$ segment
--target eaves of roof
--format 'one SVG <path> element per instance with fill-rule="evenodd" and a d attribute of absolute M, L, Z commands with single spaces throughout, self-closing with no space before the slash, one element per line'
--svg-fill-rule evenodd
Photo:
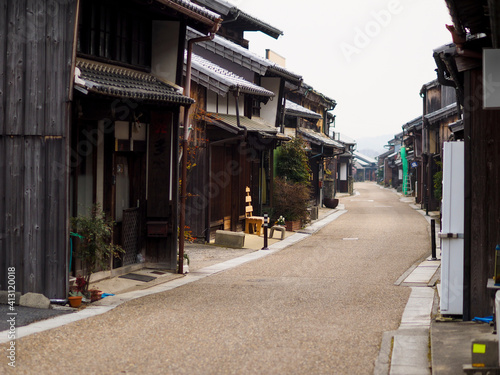
<path fill-rule="evenodd" d="M 494 9 L 489 9 L 488 5 L 492 2 L 485 0 L 445 0 L 455 27 L 457 34 L 464 37 L 468 29 L 471 34 L 486 33 L 491 32 L 490 23 L 490 16 L 494 16 L 489 12 L 493 13 Z"/>
<path fill-rule="evenodd" d="M 250 119 L 244 116 L 239 116 L 239 121 L 240 125 L 246 128 L 248 132 L 252 132 L 274 134 L 278 134 L 278 128 L 272 126 L 262 121 L 254 119 Z M 222 124 L 227 127 L 228 126 L 236 131 L 243 130 L 242 128 L 238 127 L 238 116 L 234 115 L 223 114 L 215 113 L 208 113 L 207 120 L 212 124 L 217 125 Z"/>
<path fill-rule="evenodd" d="M 377 159 L 380 160 L 386 158 L 390 155 L 394 153 L 393 150 L 389 150 L 377 156 Z"/>
<path fill-rule="evenodd" d="M 373 166 L 372 164 L 359 159 L 356 159 L 355 157 L 355 166 L 358 168 L 368 168 Z"/>
<path fill-rule="evenodd" d="M 300 92 L 303 96 L 309 100 L 311 100 L 320 103 L 324 106 L 329 108 L 329 110 L 333 110 L 336 107 L 337 103 L 334 99 L 332 99 L 317 91 L 311 86 L 305 83 L 302 83 L 301 87 Z M 309 94 L 315 95 L 314 96 L 313 98 L 308 98 Z"/>
<path fill-rule="evenodd" d="M 357 142 L 352 138 L 342 133 L 339 133 L 339 141 L 344 144 L 349 145 L 355 145 Z"/>
<path fill-rule="evenodd" d="M 422 125 L 422 116 L 419 116 L 403 125 L 403 128 L 405 132 L 410 131 L 414 129 L 416 130 L 421 129 Z"/>
<path fill-rule="evenodd" d="M 181 105 L 188 105 L 194 103 L 194 100 L 181 94 L 175 87 L 164 82 L 150 74 L 130 69 L 79 58 L 77 58 L 75 69 L 75 87 L 84 92 L 90 92 L 101 95 L 112 97 L 129 98 L 139 100 L 158 102 Z"/>
<path fill-rule="evenodd" d="M 464 124 L 462 120 L 458 120 L 458 121 L 452 123 L 448 125 L 449 129 L 454 133 L 464 130 Z"/>
<path fill-rule="evenodd" d="M 178 12 L 196 20 L 208 26 L 214 27 L 213 32 L 217 31 L 216 29 L 222 20 L 221 16 L 219 14 L 212 11 L 194 3 L 189 0 L 155 0 L 158 2 L 178 11 Z"/>
<path fill-rule="evenodd" d="M 194 0 L 194 1 L 207 7 L 219 13 L 223 14 L 225 23 L 235 22 L 238 27 L 239 28 L 244 31 L 260 31 L 276 39 L 283 34 L 283 31 L 249 14 L 234 6 L 234 5 L 222 0 Z"/>
<path fill-rule="evenodd" d="M 196 44 L 197 47 L 203 48 L 227 60 L 252 71 L 264 77 L 266 74 L 277 75 L 295 83 L 299 83 L 303 80 L 301 76 L 291 72 L 271 61 L 260 56 L 237 44 L 217 35 L 215 35 L 213 39 L 208 41 L 204 41 Z M 190 39 L 202 36 L 202 34 L 193 29 L 188 27 L 186 37 Z"/>
<path fill-rule="evenodd" d="M 356 151 L 353 152 L 355 158 L 369 164 L 375 164 L 376 162 L 376 160 L 375 159 L 368 156 L 362 154 Z"/>
<path fill-rule="evenodd" d="M 459 114 L 458 113 L 457 106 L 456 102 L 451 104 L 438 110 L 425 115 L 424 114 L 425 119 L 429 121 L 430 123 L 434 123 L 451 116 Z"/>
<path fill-rule="evenodd" d="M 192 54 L 192 80 L 223 96 L 224 96 L 230 91 L 237 91 L 243 93 L 269 98 L 276 96 L 273 92 L 248 81 L 225 69 L 199 56 Z"/>
<path fill-rule="evenodd" d="M 422 86 L 420 91 L 420 95 L 421 95 L 425 92 L 431 88 L 438 86 L 439 86 L 439 83 L 437 79 L 434 80 L 429 82 L 428 82 L 423 85 Z"/>
<path fill-rule="evenodd" d="M 285 114 L 288 115 L 296 117 L 315 119 L 321 119 L 322 117 L 321 115 L 313 111 L 299 105 L 289 100 L 286 100 L 285 105 Z"/>
<path fill-rule="evenodd" d="M 327 147 L 331 147 L 343 150 L 345 149 L 344 145 L 339 142 L 332 139 L 328 137 L 322 133 L 317 132 L 311 129 L 303 128 L 298 128 L 297 131 L 300 134 L 306 137 L 308 140 L 317 145 L 322 145 Z"/>

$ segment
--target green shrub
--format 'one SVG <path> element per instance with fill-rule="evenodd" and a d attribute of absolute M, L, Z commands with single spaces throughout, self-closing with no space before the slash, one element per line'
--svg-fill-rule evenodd
<path fill-rule="evenodd" d="M 310 169 L 309 162 L 305 148 L 306 144 L 301 138 L 295 137 L 291 141 L 287 142 L 278 149 L 276 168 L 276 175 L 289 181 L 298 183 L 309 184 Z"/>

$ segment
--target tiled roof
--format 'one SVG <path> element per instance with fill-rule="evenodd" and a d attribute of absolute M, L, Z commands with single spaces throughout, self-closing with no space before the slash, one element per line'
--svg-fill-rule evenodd
<path fill-rule="evenodd" d="M 90 92 L 107 96 L 130 98 L 140 100 L 171 103 L 182 105 L 190 104 L 194 103 L 194 100 L 181 94 L 173 86 L 169 85 L 150 74 L 134 70 L 88 60 L 78 58 L 76 63 L 75 76 L 75 84 Z"/>
<path fill-rule="evenodd" d="M 377 161 L 373 158 L 360 153 L 356 151 L 353 152 L 355 159 L 358 159 L 356 160 L 361 161 L 366 164 L 375 164 Z"/>
<path fill-rule="evenodd" d="M 224 17 L 226 22 L 235 22 L 235 26 L 237 26 L 244 31 L 260 31 L 276 39 L 281 35 L 283 35 L 283 32 L 277 28 L 252 16 L 238 8 L 235 5 L 223 0 L 194 0 L 199 3 L 227 17 Z"/>
<path fill-rule="evenodd" d="M 192 54 L 192 80 L 223 96 L 224 96 L 230 91 L 236 91 L 238 90 L 243 93 L 266 97 L 275 97 L 275 93 L 248 81 L 225 69 L 197 55 Z"/>
<path fill-rule="evenodd" d="M 459 114 L 458 113 L 457 106 L 456 102 L 438 110 L 425 115 L 424 117 L 431 123 L 434 123 L 441 120 L 451 116 Z"/>
<path fill-rule="evenodd" d="M 339 139 L 343 144 L 347 144 L 352 145 L 356 144 L 356 141 L 352 138 L 342 133 L 338 133 L 339 135 Z"/>
<path fill-rule="evenodd" d="M 275 63 L 256 54 L 245 48 L 215 34 L 213 40 L 201 42 L 196 44 L 197 47 L 201 47 L 234 63 L 257 73 L 263 76 L 268 72 L 277 75 L 296 82 L 303 80 L 301 76 L 291 72 Z M 202 34 L 196 31 L 191 28 L 187 28 L 187 39 L 190 39 L 202 36 Z"/>
<path fill-rule="evenodd" d="M 342 149 L 344 149 L 344 145 L 343 145 L 339 142 L 332 139 L 322 133 L 317 132 L 311 129 L 303 128 L 298 128 L 298 133 L 301 134 L 307 138 L 315 144 L 327 146 Z"/>
<path fill-rule="evenodd" d="M 196 15 L 202 16 L 212 22 L 217 22 L 221 20 L 221 16 L 218 14 L 212 11 L 194 3 L 189 0 L 157 0 L 158 2 L 166 5 L 177 10 L 181 13 L 191 16 Z M 198 20 L 203 21 L 203 18 Z"/>
<path fill-rule="evenodd" d="M 384 159 L 385 158 L 390 157 L 388 156 L 394 153 L 394 151 L 393 150 L 389 150 L 377 156 L 377 158 L 379 161 Z"/>
<path fill-rule="evenodd" d="M 464 130 L 464 124 L 462 120 L 458 120 L 458 121 L 452 123 L 448 125 L 449 128 L 453 133 Z"/>
<path fill-rule="evenodd" d="M 272 126 L 262 121 L 254 119 L 250 119 L 244 116 L 239 116 L 240 125 L 244 126 L 249 132 L 262 132 L 271 134 L 275 134 L 278 132 L 278 128 Z M 221 122 L 228 125 L 236 130 L 242 129 L 238 127 L 238 120 L 236 115 L 232 115 L 215 113 L 209 113 L 210 118 L 212 123 L 216 124 Z"/>
<path fill-rule="evenodd" d="M 321 115 L 313 111 L 299 105 L 289 100 L 286 100 L 285 105 L 285 114 L 288 115 L 298 117 L 306 118 L 321 119 L 322 117 Z"/>
<path fill-rule="evenodd" d="M 414 119 L 410 121 L 403 125 L 403 129 L 406 131 L 409 131 L 413 129 L 417 130 L 421 128 L 422 126 L 422 116 L 419 116 Z"/>
<path fill-rule="evenodd" d="M 330 109 L 334 109 L 336 107 L 337 103 L 335 100 L 326 96 L 322 93 L 317 91 L 311 86 L 304 82 L 303 82 L 300 89 L 300 93 L 305 97 L 307 98 L 308 94 L 311 93 L 313 94 L 319 99 L 323 102 L 323 105 L 327 105 L 331 107 Z"/>

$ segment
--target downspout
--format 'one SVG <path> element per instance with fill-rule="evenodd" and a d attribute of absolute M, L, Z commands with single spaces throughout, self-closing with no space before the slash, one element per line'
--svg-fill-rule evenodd
<path fill-rule="evenodd" d="M 179 219 L 179 260 L 178 273 L 183 275 L 184 249 L 184 231 L 186 219 L 187 178 L 187 150 L 189 130 L 188 131 L 189 115 L 189 111 L 190 107 L 186 107 L 184 111 L 182 146 L 181 175 L 181 190 L 180 201 L 181 203 Z M 184 95 L 191 97 L 191 86 L 192 56 L 193 44 L 213 39 L 220 26 L 221 20 L 218 20 L 214 25 L 207 36 L 199 37 L 188 40 L 186 69 L 185 86 Z"/>
<path fill-rule="evenodd" d="M 322 142 L 321 147 L 321 152 L 318 154 L 310 157 L 310 159 L 314 159 L 315 158 L 323 155 L 324 153 L 324 145 Z"/>
<path fill-rule="evenodd" d="M 240 123 L 239 106 L 239 97 L 240 93 L 238 87 L 234 92 L 235 101 L 236 109 L 236 116 L 237 124 L 238 128 L 242 128 L 244 131 L 244 135 L 243 133 L 244 138 L 244 142 L 246 141 L 247 137 L 248 129 Z"/>

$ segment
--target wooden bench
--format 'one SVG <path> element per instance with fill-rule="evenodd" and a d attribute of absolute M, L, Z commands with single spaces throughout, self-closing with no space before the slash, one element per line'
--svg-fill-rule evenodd
<path fill-rule="evenodd" d="M 246 195 L 245 200 L 246 204 L 245 211 L 245 233 L 252 233 L 256 234 L 260 236 L 261 234 L 262 227 L 264 223 L 264 217 L 256 216 L 252 216 L 253 208 L 251 204 L 252 199 L 250 195 L 250 189 L 247 185 L 246 190 Z"/>

